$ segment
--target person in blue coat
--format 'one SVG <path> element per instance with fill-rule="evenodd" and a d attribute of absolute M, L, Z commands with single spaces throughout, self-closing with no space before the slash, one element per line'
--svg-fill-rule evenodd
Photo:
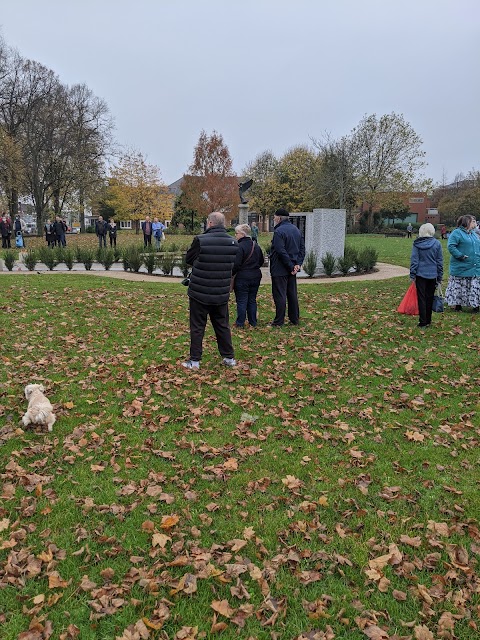
<path fill-rule="evenodd" d="M 449 236 L 447 247 L 451 255 L 448 285 L 445 294 L 446 303 L 450 306 L 454 306 L 456 311 L 462 311 L 464 306 L 472 307 L 474 313 L 478 313 L 480 306 L 480 239 L 474 231 L 476 227 L 476 218 L 471 215 L 463 215 L 457 221 L 457 227 Z"/>
<path fill-rule="evenodd" d="M 434 225 L 427 223 L 421 226 L 419 230 L 418 237 L 413 243 L 411 256 L 410 273 L 411 280 L 415 282 L 417 292 L 419 312 L 419 321 L 418 326 L 421 328 L 429 327 L 431 323 L 433 302 L 436 285 L 441 283 L 443 276 L 443 253 L 441 244 L 438 240 L 434 238 L 435 232 Z"/>

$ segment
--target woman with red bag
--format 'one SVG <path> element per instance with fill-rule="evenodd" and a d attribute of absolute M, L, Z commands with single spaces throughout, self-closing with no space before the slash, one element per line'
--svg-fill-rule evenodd
<path fill-rule="evenodd" d="M 434 225 L 427 223 L 420 226 L 418 237 L 414 242 L 412 248 L 410 271 L 410 279 L 415 282 L 418 297 L 419 319 L 418 327 L 423 329 L 431 324 L 433 300 L 437 284 L 441 283 L 443 276 L 443 255 L 441 243 L 434 238 L 435 232 Z"/>

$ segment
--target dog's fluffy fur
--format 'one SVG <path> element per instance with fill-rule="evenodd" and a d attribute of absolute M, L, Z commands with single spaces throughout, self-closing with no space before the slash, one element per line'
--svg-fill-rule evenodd
<path fill-rule="evenodd" d="M 53 408 L 51 404 L 44 394 L 44 389 L 43 385 L 34 384 L 30 384 L 25 387 L 25 398 L 29 401 L 28 408 L 22 419 L 24 426 L 32 424 L 46 425 L 50 433 L 57 418 L 53 412 Z"/>

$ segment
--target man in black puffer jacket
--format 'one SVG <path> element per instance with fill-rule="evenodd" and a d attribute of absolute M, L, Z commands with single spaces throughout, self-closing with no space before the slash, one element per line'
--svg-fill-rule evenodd
<path fill-rule="evenodd" d="M 225 231 L 225 216 L 219 212 L 212 212 L 207 219 L 207 230 L 202 234 L 195 237 L 186 255 L 186 263 L 193 266 L 188 291 L 190 315 L 190 359 L 181 365 L 188 369 L 198 369 L 202 354 L 202 344 L 208 315 L 215 332 L 218 348 L 223 359 L 222 364 L 229 366 L 236 366 L 229 323 L 228 304 L 233 263 L 238 249 L 237 242 Z"/>

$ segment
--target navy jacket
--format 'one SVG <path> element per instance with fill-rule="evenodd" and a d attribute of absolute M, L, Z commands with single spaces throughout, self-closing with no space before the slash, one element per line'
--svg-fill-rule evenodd
<path fill-rule="evenodd" d="M 193 265 L 188 290 L 188 296 L 205 305 L 222 305 L 228 303 L 230 295 L 230 286 L 233 266 L 238 248 L 236 240 L 229 235 L 223 226 L 210 227 L 202 234 L 195 237 L 186 255 L 186 264 Z"/>
<path fill-rule="evenodd" d="M 274 231 L 270 256 L 270 272 L 272 277 L 290 275 L 297 264 L 302 266 L 305 255 L 305 247 L 302 235 L 298 228 L 289 221 L 285 220 L 275 226 Z"/>
<path fill-rule="evenodd" d="M 443 255 L 441 243 L 436 239 L 432 237 L 419 237 L 413 242 L 411 258 L 410 273 L 410 277 L 412 280 L 417 276 L 427 279 L 435 279 L 437 282 L 441 282 L 443 275 Z"/>
<path fill-rule="evenodd" d="M 263 252 L 258 244 L 248 237 L 243 237 L 238 242 L 238 251 L 235 260 L 232 273 L 236 276 L 237 280 L 261 280 L 262 276 L 261 267 L 264 262 Z M 254 246 L 252 254 L 252 245 Z"/>

